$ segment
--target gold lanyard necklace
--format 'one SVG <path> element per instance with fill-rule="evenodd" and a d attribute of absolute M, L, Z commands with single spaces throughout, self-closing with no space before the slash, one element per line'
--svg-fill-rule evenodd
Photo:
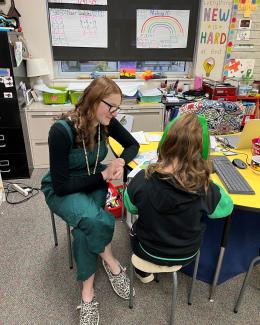
<path fill-rule="evenodd" d="M 98 129 L 98 144 L 96 160 L 94 168 L 92 174 L 95 174 L 96 172 L 97 165 L 99 156 L 100 148 L 100 124 L 99 122 Z M 88 159 L 87 152 L 84 139 L 82 140 L 85 156 L 86 162 L 88 174 L 90 177 L 91 173 L 90 171 Z"/>

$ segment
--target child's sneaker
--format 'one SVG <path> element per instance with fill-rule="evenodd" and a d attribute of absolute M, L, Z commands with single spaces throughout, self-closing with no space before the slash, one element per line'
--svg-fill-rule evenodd
<path fill-rule="evenodd" d="M 107 274 L 110 281 L 111 285 L 113 289 L 116 293 L 119 296 L 124 299 L 129 299 L 130 295 L 130 281 L 126 274 L 126 268 L 124 268 L 119 264 L 121 271 L 118 275 L 114 275 L 111 271 L 108 266 L 104 260 L 102 260 L 102 263 L 105 270 Z"/>
<path fill-rule="evenodd" d="M 83 300 L 81 301 L 80 316 L 80 325 L 98 325 L 99 323 L 99 319 L 98 302 L 97 302 L 94 297 L 93 300 L 90 302 L 84 302 Z"/>
<path fill-rule="evenodd" d="M 141 282 L 146 284 L 153 281 L 154 279 L 154 274 L 152 273 L 147 273 L 140 270 L 136 268 L 135 269 L 135 274 L 136 276 Z"/>

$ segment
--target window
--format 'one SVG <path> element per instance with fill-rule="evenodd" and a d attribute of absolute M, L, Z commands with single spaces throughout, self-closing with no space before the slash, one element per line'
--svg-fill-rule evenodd
<path fill-rule="evenodd" d="M 101 72 L 109 74 L 119 73 L 120 69 L 120 61 L 59 61 L 55 61 L 54 66 L 55 76 L 59 78 L 74 78 L 81 75 L 88 75 L 92 73 L 96 73 Z M 146 70 L 151 70 L 158 73 L 163 73 L 167 76 L 170 76 L 189 73 L 191 65 L 191 62 L 179 61 L 136 61 L 136 69 L 137 73 Z"/>

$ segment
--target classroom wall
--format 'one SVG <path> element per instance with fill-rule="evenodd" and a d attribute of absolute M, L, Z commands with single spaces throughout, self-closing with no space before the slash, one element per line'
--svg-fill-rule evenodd
<path fill-rule="evenodd" d="M 53 76 L 53 71 L 52 56 L 49 36 L 48 27 L 48 23 L 46 7 L 46 0 L 15 0 L 15 5 L 21 16 L 20 20 L 23 31 L 24 36 L 27 42 L 28 47 L 30 54 L 34 57 L 42 57 L 46 60 L 51 72 L 50 77 L 51 79 Z M 6 0 L 6 5 L 0 5 L 0 9 L 5 13 L 7 13 L 11 5 L 11 0 Z"/>
<path fill-rule="evenodd" d="M 257 10 L 252 12 L 250 18 L 251 20 L 252 18 L 252 26 L 250 30 L 250 36 L 249 40 L 245 40 L 241 41 L 235 38 L 234 45 L 241 44 L 253 44 L 253 47 L 244 49 L 245 48 L 238 49 L 233 47 L 231 55 L 231 58 L 238 59 L 253 59 L 255 60 L 253 73 L 253 80 L 260 80 L 260 5 L 258 5 Z M 244 18 L 242 12 L 238 12 L 237 16 L 237 20 L 239 23 L 239 20 Z M 238 27 L 235 31 L 239 31 Z"/>
<path fill-rule="evenodd" d="M 46 7 L 46 0 L 15 0 L 16 7 L 21 15 L 21 23 L 24 35 L 28 45 L 30 53 L 34 57 L 44 57 L 48 64 L 51 72 L 50 79 L 53 79 L 53 69 L 51 49 L 48 28 L 48 23 Z M 259 53 L 260 47 L 260 5 L 258 5 L 257 11 L 252 13 L 251 17 L 253 21 L 251 32 L 251 36 L 249 41 L 243 41 L 246 43 L 251 43 L 255 46 L 251 49 L 233 49 L 231 58 L 255 58 L 254 79 L 260 79 L 260 57 Z M 10 8 L 11 0 L 6 0 L 6 5 L 0 5 L 0 9 L 7 13 L 8 9 Z M 238 12 L 238 19 L 243 17 L 242 12 Z M 202 5 L 209 2 L 209 0 L 202 0 Z M 193 62 L 198 62 L 200 57 L 198 56 Z M 199 31 L 201 26 L 199 25 Z"/>

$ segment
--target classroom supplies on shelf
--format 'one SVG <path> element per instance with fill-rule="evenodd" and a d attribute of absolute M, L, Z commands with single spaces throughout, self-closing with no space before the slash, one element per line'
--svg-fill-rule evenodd
<path fill-rule="evenodd" d="M 236 101 L 237 99 L 237 87 L 228 83 L 224 83 L 212 81 L 208 79 L 208 80 L 203 82 L 203 90 L 208 94 L 209 98 L 210 99 L 214 100 L 229 101 Z"/>
<path fill-rule="evenodd" d="M 48 87 L 48 91 L 43 91 L 43 100 L 45 104 L 65 104 L 68 98 L 68 92 L 66 87 Z"/>
<path fill-rule="evenodd" d="M 77 104 L 77 103 L 83 94 L 83 91 L 71 90 L 73 91 L 69 91 L 69 97 L 72 105 L 73 103 L 73 105 Z"/>
<path fill-rule="evenodd" d="M 143 102 L 151 103 L 152 102 L 156 103 L 161 102 L 163 93 L 162 92 L 160 89 L 156 88 L 152 89 L 148 89 L 146 90 L 144 89 L 139 91 L 140 97 L 140 101 Z"/>

